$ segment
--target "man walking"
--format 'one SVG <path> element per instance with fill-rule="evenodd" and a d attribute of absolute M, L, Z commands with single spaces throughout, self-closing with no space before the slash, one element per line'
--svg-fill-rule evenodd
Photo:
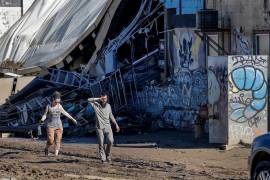
<path fill-rule="evenodd" d="M 98 139 L 99 145 L 99 153 L 102 163 L 105 163 L 106 161 L 111 162 L 111 150 L 113 143 L 113 134 L 111 126 L 110 121 L 114 124 L 116 128 L 116 132 L 117 132 L 121 131 L 112 113 L 112 110 L 110 105 L 108 102 L 108 95 L 105 93 L 101 93 L 101 94 L 100 98 L 89 98 L 88 100 L 91 104 L 96 114 L 96 131 Z M 107 142 L 106 150 L 104 150 L 104 137 Z"/>

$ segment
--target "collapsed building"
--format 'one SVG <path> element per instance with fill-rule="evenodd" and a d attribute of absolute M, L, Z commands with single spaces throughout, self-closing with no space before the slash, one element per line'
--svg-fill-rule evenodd
<path fill-rule="evenodd" d="M 163 56 L 159 48 L 163 27 L 163 6 L 157 1 L 146 0 L 130 2 L 126 0 L 80 1 L 42 1 L 37 1 L 26 13 L 5 35 L 1 40 L 1 69 L 5 71 L 26 76 L 38 76 L 19 92 L 9 97 L 9 101 L 1 107 L 1 126 L 6 130 L 22 130 L 31 129 L 39 120 L 45 107 L 50 101 L 50 96 L 55 89 L 62 93 L 64 106 L 79 122 L 77 130 L 82 133 L 93 129 L 93 109 L 87 105 L 86 98 L 93 96 L 98 96 L 101 91 L 109 92 L 111 104 L 115 112 L 131 117 L 139 110 L 141 103 L 136 93 L 147 83 L 156 83 L 160 82 L 163 67 L 156 60 Z M 128 108 L 130 115 L 125 113 Z M 139 127 L 139 122 L 134 123 Z"/>
<path fill-rule="evenodd" d="M 269 31 L 266 30 L 268 19 L 267 15 L 268 3 L 254 3 L 249 1 L 250 7 L 266 9 L 262 13 L 254 14 L 251 18 L 266 17 L 253 24 L 246 22 L 241 23 L 240 19 L 250 12 L 247 8 L 238 13 L 235 7 L 239 7 L 234 0 L 225 1 L 183 0 L 168 1 L 164 0 L 139 0 L 135 1 L 121 0 L 77 0 L 53 1 L 37 0 L 26 13 L 0 40 L 0 65 L 2 74 L 13 73 L 15 77 L 12 89 L 16 89 L 16 83 L 20 78 L 16 75 L 31 76 L 36 76 L 27 86 L 10 96 L 6 103 L 1 106 L 0 119 L 0 130 L 17 131 L 29 131 L 36 128 L 45 106 L 51 101 L 50 96 L 55 90 L 62 92 L 63 106 L 79 121 L 78 127 L 73 128 L 64 120 L 64 126 L 71 133 L 83 134 L 94 131 L 93 109 L 88 105 L 86 98 L 94 96 L 98 96 L 101 91 L 109 92 L 112 107 L 122 128 L 137 131 L 165 128 L 173 128 L 181 130 L 189 130 L 198 129 L 209 133 L 209 139 L 211 143 L 233 144 L 241 141 L 250 142 L 258 135 L 268 131 L 267 108 L 268 95 L 267 86 L 268 57 L 269 51 L 264 45 L 268 43 L 269 48 Z M 248 37 L 255 37 L 254 46 L 250 46 L 253 38 Z M 246 72 L 254 75 L 249 77 Z M 248 86 L 248 81 L 254 82 Z M 231 54 L 238 55 L 227 57 Z"/>

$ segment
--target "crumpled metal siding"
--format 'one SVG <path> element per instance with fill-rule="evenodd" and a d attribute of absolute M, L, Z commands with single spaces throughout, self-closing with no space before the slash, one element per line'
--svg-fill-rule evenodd
<path fill-rule="evenodd" d="M 48 67 L 56 64 L 62 60 L 67 52 L 71 51 L 74 45 L 92 31 L 97 25 L 101 17 L 108 7 L 112 0 L 37 0 L 26 13 L 0 40 L 0 64 L 8 60 L 17 63 L 23 64 L 23 68 L 28 68 L 40 66 Z"/>

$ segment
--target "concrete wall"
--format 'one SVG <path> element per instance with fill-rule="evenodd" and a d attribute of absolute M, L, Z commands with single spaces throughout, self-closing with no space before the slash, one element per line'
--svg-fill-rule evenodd
<path fill-rule="evenodd" d="M 227 144 L 228 140 L 228 86 L 227 82 L 228 76 L 228 57 L 222 56 L 218 56 L 214 57 L 208 57 L 208 101 L 209 123 L 209 143 L 218 143 Z"/>
<path fill-rule="evenodd" d="M 18 78 L 15 92 L 18 93 L 16 92 L 20 91 L 28 84 L 35 78 L 34 76 L 30 76 L 28 77 L 24 77 Z"/>
<path fill-rule="evenodd" d="M 231 44 L 232 50 L 231 54 L 237 54 L 241 55 L 246 54 L 253 54 L 253 48 L 254 44 L 253 39 L 254 30 L 265 30 L 269 32 L 270 18 L 270 0 L 222 0 L 216 1 L 218 0 L 208 0 L 207 7 L 217 9 L 219 12 L 219 21 L 220 27 L 230 28 L 232 37 L 231 38 Z"/>
<path fill-rule="evenodd" d="M 230 44 L 231 50 L 230 54 L 246 55 L 247 54 L 254 54 L 254 31 L 258 31 L 266 33 L 270 33 L 270 0 L 212 0 L 207 0 L 206 3 L 207 8 L 212 9 L 217 9 L 219 13 L 219 27 L 229 29 L 231 33 L 230 41 L 226 40 L 222 40 L 222 37 L 220 37 L 220 43 Z M 199 0 L 176 0 L 170 1 L 162 0 L 165 4 L 167 8 L 172 9 L 176 8 L 176 14 L 180 14 L 184 15 L 189 13 L 196 14 L 196 11 L 202 7 L 203 1 Z M 173 20 L 168 19 L 168 23 Z M 174 23 L 177 24 L 177 22 Z"/>
<path fill-rule="evenodd" d="M 205 67 L 205 56 L 203 43 L 199 37 L 194 33 L 193 29 L 176 29 L 170 33 L 170 53 L 172 61 L 172 65 L 174 73 L 172 82 L 168 86 L 162 87 L 148 86 L 141 92 L 138 95 L 143 105 L 143 109 L 148 111 L 164 119 L 166 123 L 178 129 L 184 128 L 188 128 L 192 129 L 197 118 L 196 113 L 203 106 L 207 104 L 207 73 Z"/>
<path fill-rule="evenodd" d="M 208 57 L 208 88 L 209 116 L 210 114 L 209 123 L 209 137 L 210 143 L 237 144 L 240 142 L 251 143 L 256 136 L 263 134 L 267 132 L 268 124 L 267 118 L 268 108 L 267 102 L 268 98 L 268 91 L 267 87 L 268 85 L 267 78 L 268 56 L 245 56 L 237 55 L 239 56 L 219 57 Z"/>
<path fill-rule="evenodd" d="M 268 56 L 229 56 L 228 62 L 229 82 L 228 96 L 229 134 L 229 144 L 234 144 L 238 143 L 242 141 L 246 143 L 251 143 L 256 136 L 266 133 L 268 128 L 267 115 L 268 85 L 267 78 Z"/>
<path fill-rule="evenodd" d="M 12 89 L 14 78 L 0 78 L 0 105 L 6 102 L 6 99 L 11 95 L 12 91 Z M 15 93 L 16 93 L 21 90 L 32 81 L 35 77 L 21 77 L 17 79 L 17 85 L 16 83 Z"/>
<path fill-rule="evenodd" d="M 192 29 L 186 28 L 177 28 L 167 33 L 168 37 L 167 41 L 170 45 L 168 48 L 168 60 L 172 62 L 172 66 L 174 74 L 173 83 L 168 87 L 159 89 L 155 98 L 161 97 L 166 99 L 166 96 L 159 95 L 173 90 L 173 95 L 167 95 L 173 97 L 172 102 L 186 111 L 178 112 L 168 116 L 175 122 L 184 122 L 183 119 L 189 119 L 189 121 L 194 123 L 195 115 L 191 113 L 199 109 L 201 104 L 194 99 L 199 99 L 205 96 L 198 97 L 205 91 L 193 91 L 196 80 L 196 71 L 201 72 L 200 79 L 201 85 L 208 88 L 208 100 L 206 94 L 205 98 L 208 102 L 209 107 L 208 109 L 210 117 L 209 124 L 209 128 L 210 142 L 215 143 L 234 144 L 243 141 L 249 143 L 259 134 L 267 132 L 267 104 L 256 110 L 257 113 L 251 117 L 245 116 L 245 113 L 251 113 L 250 104 L 258 102 L 255 96 L 259 93 L 263 94 L 262 89 L 258 92 L 251 89 L 241 89 L 236 93 L 232 91 L 232 87 L 228 81 L 232 73 L 241 69 L 252 68 L 262 72 L 265 83 L 267 86 L 267 70 L 268 62 L 258 62 L 258 56 L 249 56 L 256 59 L 254 61 L 244 60 L 247 56 L 241 56 L 242 62 L 234 62 L 234 58 L 229 58 L 229 63 L 227 57 L 211 57 L 208 61 L 208 78 L 204 75 L 205 67 L 204 52 L 203 43 Z M 255 53 L 254 46 L 254 35 L 256 31 L 270 34 L 270 0 L 260 0 L 256 1 L 250 0 L 207 0 L 207 7 L 219 10 L 219 27 L 230 30 L 231 37 L 227 40 L 223 40 L 222 36 L 218 37 L 219 44 L 229 44 L 231 48 L 229 54 L 238 55 L 250 55 Z M 171 19 L 168 19 L 169 29 L 177 27 Z M 184 118 L 178 114 L 189 114 L 191 118 Z M 234 118 L 243 112 L 245 112 L 240 119 Z M 259 100 L 266 101 L 267 95 Z M 260 81 L 256 76 L 256 84 Z M 173 1 L 175 5 L 178 2 Z M 246 78 L 252 77 L 244 76 Z M 176 111 L 171 109 L 170 111 Z"/>

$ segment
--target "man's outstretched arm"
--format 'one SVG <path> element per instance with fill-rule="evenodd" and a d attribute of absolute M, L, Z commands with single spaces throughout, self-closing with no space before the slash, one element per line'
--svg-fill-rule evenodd
<path fill-rule="evenodd" d="M 89 97 L 88 102 L 93 103 L 100 100 L 100 98 L 90 98 Z"/>
<path fill-rule="evenodd" d="M 100 101 L 100 98 L 89 98 L 88 101 L 93 107 L 98 106 L 98 101 Z"/>

